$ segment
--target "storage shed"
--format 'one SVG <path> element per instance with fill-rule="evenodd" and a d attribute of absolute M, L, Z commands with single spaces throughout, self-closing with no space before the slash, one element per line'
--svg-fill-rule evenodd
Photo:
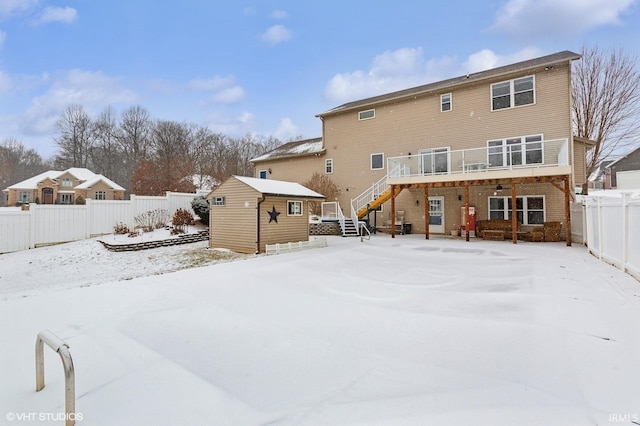
<path fill-rule="evenodd" d="M 210 248 L 224 248 L 243 253 L 264 253 L 268 244 L 308 241 L 309 233 L 308 202 L 323 200 L 324 196 L 297 183 L 239 176 L 232 176 L 209 194 L 210 212 Z"/>

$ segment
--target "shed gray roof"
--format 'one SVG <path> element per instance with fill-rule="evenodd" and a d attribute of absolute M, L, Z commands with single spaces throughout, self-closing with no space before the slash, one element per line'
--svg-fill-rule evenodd
<path fill-rule="evenodd" d="M 290 142 L 282 145 L 260 156 L 249 161 L 256 162 L 291 157 L 297 157 L 324 153 L 322 137 Z"/>
<path fill-rule="evenodd" d="M 316 117 L 321 117 L 363 107 L 425 93 L 441 91 L 452 88 L 456 86 L 463 85 L 520 71 L 523 71 L 531 69 L 579 59 L 582 56 L 570 51 L 563 51 L 557 53 L 483 71 L 411 88 L 346 103 L 322 113 L 316 115 Z"/>

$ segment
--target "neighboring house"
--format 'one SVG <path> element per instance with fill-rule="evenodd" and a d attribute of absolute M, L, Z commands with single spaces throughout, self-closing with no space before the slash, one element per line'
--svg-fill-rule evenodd
<path fill-rule="evenodd" d="M 210 206 L 210 248 L 224 248 L 243 253 L 264 253 L 268 244 L 308 241 L 309 233 L 309 221 L 307 203 L 311 201 L 323 200 L 323 196 L 297 183 L 237 176 L 232 176 L 211 192 L 208 197 Z"/>
<path fill-rule="evenodd" d="M 614 189 L 618 188 L 618 183 L 617 172 L 635 171 L 640 170 L 640 146 L 630 152 L 614 161 L 608 163 L 605 168 L 605 180 L 606 184 L 604 189 Z"/>
<path fill-rule="evenodd" d="M 610 175 L 608 175 L 608 165 L 614 161 L 612 160 L 605 160 L 600 163 L 592 173 L 589 178 L 588 187 L 591 189 L 601 190 L 606 188 L 610 189 L 611 182 L 610 181 Z"/>
<path fill-rule="evenodd" d="M 448 233 L 467 221 L 467 206 L 475 208 L 476 219 L 510 219 L 519 221 L 525 227 L 539 227 L 546 221 L 562 221 L 564 235 L 570 245 L 570 204 L 576 190 L 586 183 L 586 153 L 593 145 L 590 141 L 572 137 L 571 78 L 571 63 L 581 57 L 576 53 L 564 51 L 542 57 L 417 87 L 347 103 L 317 115 L 323 122 L 322 148 L 315 148 L 314 158 L 274 158 L 268 162 L 269 154 L 256 160 L 256 176 L 264 169 L 269 170 L 263 177 L 276 176 L 304 183 L 314 172 L 326 172 L 339 187 L 340 210 L 351 220 L 366 219 L 380 223 L 395 218 L 396 211 L 404 211 L 405 222 L 412 223 L 412 233 Z M 371 209 L 383 209 L 377 212 L 367 211 L 367 205 Z M 516 215 L 511 214 L 515 203 Z"/>
<path fill-rule="evenodd" d="M 85 168 L 71 168 L 64 171 L 48 171 L 13 185 L 3 190 L 6 198 L 6 205 L 11 206 L 18 204 L 34 203 L 47 204 L 74 204 L 78 198 L 100 200 L 124 200 L 125 189 L 102 175 L 96 174 Z"/>

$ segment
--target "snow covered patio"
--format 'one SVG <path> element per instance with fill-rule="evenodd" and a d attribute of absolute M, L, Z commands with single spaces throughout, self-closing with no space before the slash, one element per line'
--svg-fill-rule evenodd
<path fill-rule="evenodd" d="M 0 357 L 0 423 L 15 424 L 60 424 L 64 421 L 18 421 L 20 413 L 64 413 L 64 379 L 59 355 L 45 347 L 46 388 L 36 394 L 34 348 L 37 332 L 47 328 L 69 343 L 75 366 L 77 408 L 85 425 L 334 425 L 599 425 L 640 423 L 640 282 L 595 258 L 580 246 L 567 247 L 562 243 L 520 243 L 475 240 L 431 239 L 412 234 L 392 239 L 382 235 L 363 242 L 356 238 L 328 237 L 329 247 L 275 256 L 265 256 L 157 275 L 150 263 L 139 262 L 149 276 L 119 281 L 124 260 L 141 254 L 108 252 L 95 240 L 0 255 L 0 335 L 3 341 Z M 107 265 L 111 261 L 113 281 L 95 279 L 83 249 L 101 260 L 99 274 L 109 276 Z M 21 288 L 18 275 L 5 275 L 10 266 L 31 264 L 24 272 L 26 292 Z M 57 258 L 57 267 L 48 272 L 37 255 L 47 249 L 47 258 Z M 182 249 L 174 246 L 155 253 L 168 258 Z"/>

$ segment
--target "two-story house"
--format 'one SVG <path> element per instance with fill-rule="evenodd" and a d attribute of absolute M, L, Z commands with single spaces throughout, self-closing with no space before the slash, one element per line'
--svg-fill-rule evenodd
<path fill-rule="evenodd" d="M 571 63 L 581 57 L 576 53 L 564 51 L 555 54 L 344 104 L 317 115 L 322 121 L 322 147 L 307 155 L 297 158 L 265 155 L 254 161 L 257 178 L 261 170 L 269 170 L 263 177 L 304 182 L 314 172 L 327 173 L 340 189 L 339 202 L 342 213 L 348 218 L 395 222 L 396 212 L 403 211 L 405 221 L 410 222 L 414 233 L 447 233 L 469 222 L 470 213 L 475 213 L 475 219 L 510 219 L 526 227 L 537 227 L 548 221 L 563 222 L 563 233 L 570 245 L 570 226 L 569 204 L 577 188 L 587 181 L 585 159 L 591 142 L 572 137 Z"/>
<path fill-rule="evenodd" d="M 10 186 L 4 190 L 6 199 L 6 205 L 12 206 L 18 204 L 38 203 L 43 204 L 74 204 L 78 198 L 100 200 L 124 200 L 125 188 L 102 175 L 96 174 L 85 168 L 71 168 L 64 171 L 51 170 Z"/>

